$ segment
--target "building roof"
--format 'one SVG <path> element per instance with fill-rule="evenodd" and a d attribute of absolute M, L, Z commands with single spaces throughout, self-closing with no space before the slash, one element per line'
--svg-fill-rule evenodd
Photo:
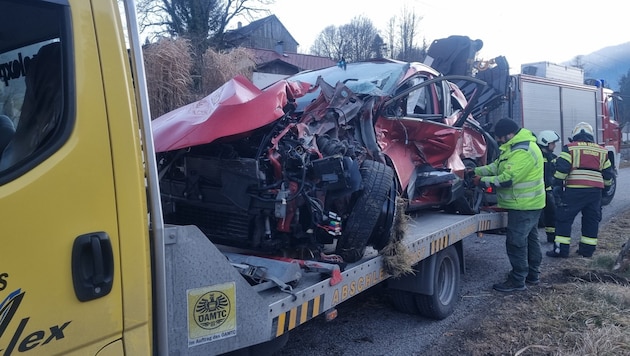
<path fill-rule="evenodd" d="M 336 65 L 336 62 L 330 58 L 304 54 L 284 52 L 282 55 L 275 50 L 250 48 L 254 55 L 254 60 L 258 68 L 272 62 L 277 61 L 283 62 L 295 67 L 300 71 L 305 70 L 315 70 Z"/>
<path fill-rule="evenodd" d="M 227 30 L 225 34 L 226 38 L 228 41 L 241 39 L 250 37 L 252 33 L 265 24 L 269 22 L 277 22 L 284 30 L 289 37 L 298 45 L 300 44 L 295 39 L 279 20 L 275 15 L 271 15 L 251 22 L 247 25 L 241 26 L 237 29 Z"/>

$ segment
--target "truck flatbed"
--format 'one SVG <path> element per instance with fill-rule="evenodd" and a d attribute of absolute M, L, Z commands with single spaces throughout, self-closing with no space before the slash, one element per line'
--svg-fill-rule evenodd
<path fill-rule="evenodd" d="M 325 273 L 304 271 L 289 291 L 276 287 L 258 290 L 245 279 L 225 255 L 234 253 L 233 248 L 228 253 L 210 242 L 203 233 L 193 226 L 167 226 L 166 231 L 166 271 L 166 294 L 173 303 L 168 304 L 167 317 L 169 350 L 177 353 L 194 346 L 194 353 L 226 352 L 234 349 L 234 345 L 241 347 L 265 342 L 284 335 L 289 331 L 321 314 L 334 310 L 335 306 L 386 280 L 391 277 L 384 266 L 384 257 L 373 251 L 368 251 L 362 260 L 348 265 L 341 274 L 341 281 L 333 281 Z M 506 223 L 505 213 L 485 212 L 474 215 L 460 215 L 423 211 L 409 219 L 403 243 L 407 249 L 413 265 L 445 249 L 472 234 L 504 227 Z M 237 309 L 237 305 L 249 305 L 245 308 Z M 222 259 L 226 260 L 224 264 L 216 263 Z"/>

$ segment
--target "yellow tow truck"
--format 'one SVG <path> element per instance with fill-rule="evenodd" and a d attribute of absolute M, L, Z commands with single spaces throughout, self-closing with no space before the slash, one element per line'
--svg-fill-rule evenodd
<path fill-rule="evenodd" d="M 301 262 L 272 260 L 246 254 L 214 244 L 195 226 L 165 225 L 163 220 L 146 85 L 133 0 L 124 1 L 124 13 L 116 0 L 0 0 L 0 214 L 2 257 L 0 264 L 0 354 L 8 355 L 213 355 L 236 351 L 263 354 L 284 342 L 292 330 L 318 316 L 335 317 L 335 306 L 381 282 L 399 293 L 401 303 L 422 301 L 424 313 L 437 318 L 448 317 L 458 298 L 459 277 L 463 267 L 462 239 L 479 232 L 505 227 L 505 214 L 485 212 L 469 216 L 429 212 L 414 219 L 403 241 L 417 273 L 393 279 L 384 267 L 382 254 L 370 253 L 341 270 Z M 265 283 L 250 283 L 258 277 Z"/>

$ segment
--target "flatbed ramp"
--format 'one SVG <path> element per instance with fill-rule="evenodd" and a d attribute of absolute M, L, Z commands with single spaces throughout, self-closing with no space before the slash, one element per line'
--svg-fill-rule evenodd
<path fill-rule="evenodd" d="M 235 266 L 242 266 L 226 258 L 226 253 L 213 244 L 195 226 L 167 226 L 166 231 L 166 293 L 173 302 L 168 305 L 167 318 L 169 334 L 168 342 L 170 353 L 214 354 L 221 353 L 268 341 L 284 335 L 289 331 L 321 314 L 334 310 L 335 306 L 382 282 L 392 276 L 386 272 L 383 256 L 369 250 L 361 261 L 347 265 L 341 273 L 341 280 L 332 280 L 327 273 L 302 271 L 298 279 L 282 290 L 278 285 L 261 291 L 247 281 Z M 505 213 L 485 212 L 474 215 L 459 215 L 434 212 L 423 212 L 409 219 L 403 243 L 411 256 L 411 264 L 415 264 L 445 249 L 472 234 L 504 227 L 507 221 Z"/>

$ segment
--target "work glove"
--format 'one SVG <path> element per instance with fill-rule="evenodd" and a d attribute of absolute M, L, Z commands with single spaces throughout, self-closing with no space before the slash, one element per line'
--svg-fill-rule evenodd
<path fill-rule="evenodd" d="M 474 169 L 472 168 L 465 168 L 464 175 L 465 178 L 473 178 L 475 176 Z"/>
<path fill-rule="evenodd" d="M 481 182 L 481 176 L 475 175 L 472 179 L 474 185 L 485 189 L 486 185 L 482 180 Z"/>

